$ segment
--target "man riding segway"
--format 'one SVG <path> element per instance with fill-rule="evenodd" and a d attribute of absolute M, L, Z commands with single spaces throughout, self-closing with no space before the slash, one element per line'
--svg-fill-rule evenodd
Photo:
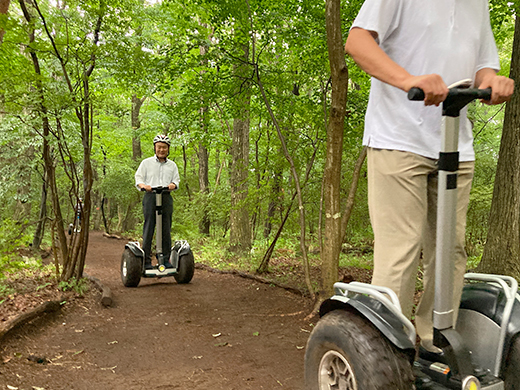
<path fill-rule="evenodd" d="M 136 188 L 146 192 L 143 199 L 144 224 L 143 229 L 143 247 L 136 241 L 127 243 L 121 259 L 121 275 L 123 283 L 126 287 L 138 287 L 141 277 L 150 278 L 159 278 L 173 276 L 178 283 L 190 283 L 194 273 L 194 257 L 189 244 L 186 240 L 177 240 L 172 248 L 171 241 L 171 227 L 173 211 L 173 202 L 170 192 L 178 189 L 179 181 L 178 169 L 175 163 L 167 158 L 170 146 L 170 139 L 164 135 L 158 135 L 153 139 L 155 155 L 142 161 L 135 175 Z M 153 266 L 151 260 L 152 242 L 155 229 L 156 231 L 156 251 L 157 265 Z"/>
<path fill-rule="evenodd" d="M 171 227 L 173 208 L 173 201 L 170 192 L 178 189 L 179 181 L 180 180 L 177 166 L 172 160 L 167 159 L 171 142 L 168 136 L 159 134 L 153 139 L 155 156 L 150 157 L 143 160 L 135 174 L 135 180 L 137 188 L 146 192 L 143 198 L 143 212 L 144 216 L 143 237 L 143 247 L 145 254 L 145 269 L 151 269 L 151 251 L 153 236 L 156 224 L 156 196 L 151 189 L 160 186 L 169 191 L 162 191 L 162 253 L 166 259 L 164 264 L 167 269 L 172 267 L 169 258 L 171 243 Z"/>

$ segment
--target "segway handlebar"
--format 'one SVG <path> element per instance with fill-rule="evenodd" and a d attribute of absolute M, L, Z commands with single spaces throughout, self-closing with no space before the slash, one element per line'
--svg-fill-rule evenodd
<path fill-rule="evenodd" d="M 470 88 L 455 88 L 450 89 L 447 97 L 443 103 L 443 115 L 446 116 L 457 117 L 459 114 L 462 108 L 472 101 L 477 99 L 490 100 L 492 92 L 491 88 L 484 89 Z M 425 99 L 425 95 L 422 89 L 414 87 L 408 91 L 408 99 L 414 101 L 421 101 Z"/>
<path fill-rule="evenodd" d="M 456 99 L 471 98 L 471 100 L 480 99 L 486 100 L 490 100 L 492 91 L 491 88 L 484 89 L 470 88 L 450 88 L 447 99 Z M 415 87 L 410 89 L 408 93 L 408 99 L 414 101 L 421 101 L 425 99 L 425 95 L 423 90 Z"/>
<path fill-rule="evenodd" d="M 159 186 L 157 187 L 152 187 L 152 192 L 158 194 L 160 194 L 164 192 L 171 192 L 168 187 Z M 140 191 L 147 191 L 143 188 L 140 188 Z"/>

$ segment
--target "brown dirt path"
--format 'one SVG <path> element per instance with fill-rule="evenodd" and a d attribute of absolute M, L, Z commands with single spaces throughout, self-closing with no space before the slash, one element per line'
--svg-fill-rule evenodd
<path fill-rule="evenodd" d="M 279 288 L 231 275 L 216 274 L 197 269 L 191 284 L 177 285 L 174 278 L 154 279 L 142 279 L 139 288 L 123 288 L 118 269 L 125 242 L 106 238 L 97 232 L 91 232 L 85 272 L 99 279 L 111 288 L 114 300 L 113 307 L 103 308 L 96 299 L 86 298 L 64 306 L 60 313 L 35 321 L 4 339 L 0 352 L 0 388 L 63 390 L 104 389 L 187 389 L 194 390 L 273 389 L 298 390 L 303 387 L 303 367 L 304 347 L 312 325 L 303 320 L 313 307 L 309 300 Z M 45 359 L 48 363 L 38 363 L 27 359 L 30 355 Z"/>

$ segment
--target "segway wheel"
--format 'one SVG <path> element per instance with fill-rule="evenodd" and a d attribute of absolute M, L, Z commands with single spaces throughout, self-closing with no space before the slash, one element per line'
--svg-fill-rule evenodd
<path fill-rule="evenodd" d="M 408 390 L 414 389 L 414 377 L 409 357 L 403 352 L 394 347 L 372 324 L 358 314 L 344 310 L 335 310 L 322 317 L 312 332 L 307 343 L 305 358 L 305 390 L 327 390 L 331 389 L 346 390 Z"/>
<path fill-rule="evenodd" d="M 121 277 L 124 287 L 137 287 L 140 281 L 142 272 L 142 259 L 138 257 L 129 249 L 125 247 L 121 260 Z"/>
<path fill-rule="evenodd" d="M 179 257 L 178 270 L 177 274 L 174 275 L 176 281 L 180 284 L 187 284 L 192 280 L 194 273 L 195 266 L 193 252 L 192 254 L 191 249 L 189 252 Z"/>
<path fill-rule="evenodd" d="M 502 378 L 505 384 L 505 390 L 520 390 L 520 336 L 516 336 L 512 341 L 503 370 Z"/>

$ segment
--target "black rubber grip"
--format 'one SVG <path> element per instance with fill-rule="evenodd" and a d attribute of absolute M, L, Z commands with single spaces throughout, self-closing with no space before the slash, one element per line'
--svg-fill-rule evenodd
<path fill-rule="evenodd" d="M 473 89 L 457 88 L 453 88 L 449 90 L 447 98 L 454 99 L 458 99 L 462 97 L 473 99 L 477 99 L 490 100 L 492 92 L 491 88 L 483 89 L 479 89 L 471 88 Z M 423 90 L 416 87 L 414 87 L 409 90 L 408 95 L 408 99 L 414 101 L 421 101 L 425 99 L 425 95 Z"/>
<path fill-rule="evenodd" d="M 408 99 L 414 101 L 422 101 L 425 99 L 425 95 L 423 90 L 419 88 L 415 87 L 414 87 L 410 89 L 408 93 Z"/>

